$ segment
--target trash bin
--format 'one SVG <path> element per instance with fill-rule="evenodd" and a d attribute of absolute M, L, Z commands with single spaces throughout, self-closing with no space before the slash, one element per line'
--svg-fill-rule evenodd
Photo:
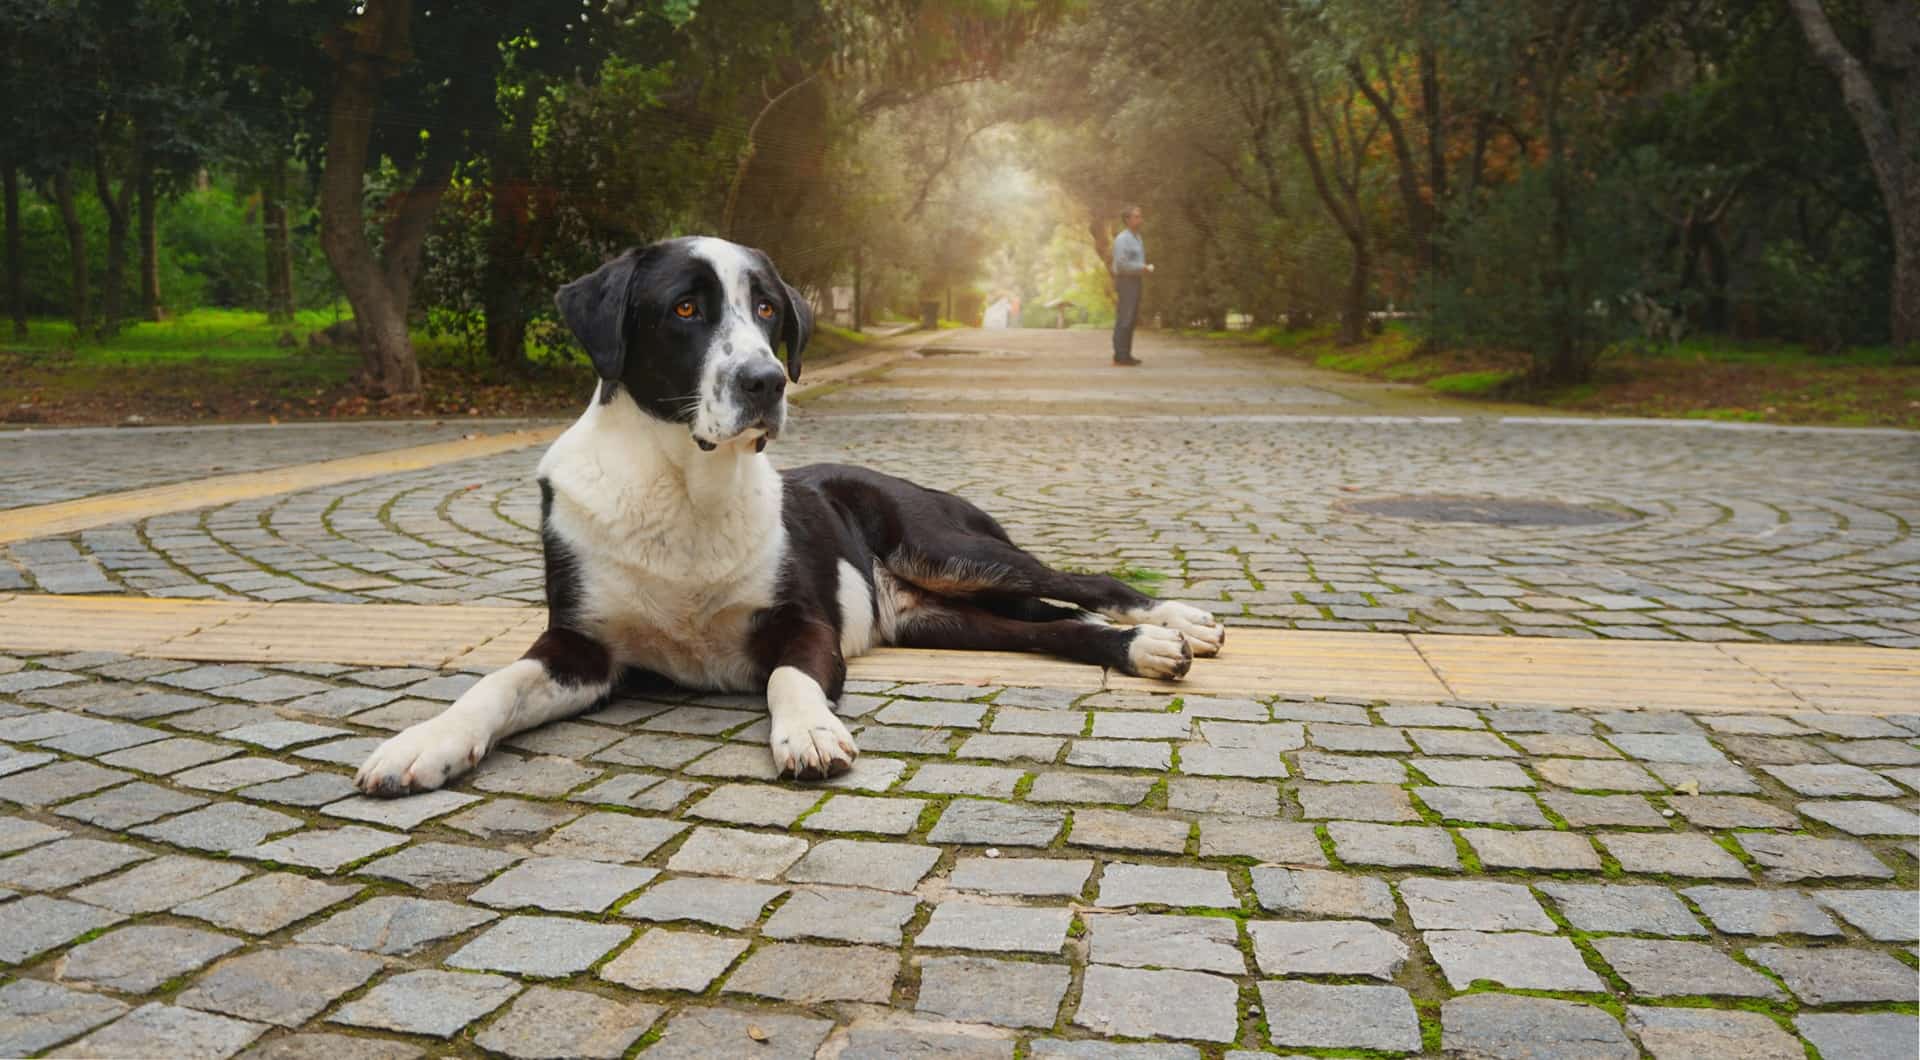
<path fill-rule="evenodd" d="M 934 331 L 939 329 L 939 315 L 940 303 L 935 300 L 921 301 L 920 307 L 922 320 L 921 325 L 922 330 Z"/>

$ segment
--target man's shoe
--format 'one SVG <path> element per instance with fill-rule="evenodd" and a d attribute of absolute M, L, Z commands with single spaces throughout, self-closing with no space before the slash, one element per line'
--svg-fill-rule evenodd
<path fill-rule="evenodd" d="M 1125 358 L 1120 358 L 1116 357 L 1113 361 L 1113 366 L 1139 366 L 1144 363 L 1140 360 L 1130 356 Z"/>

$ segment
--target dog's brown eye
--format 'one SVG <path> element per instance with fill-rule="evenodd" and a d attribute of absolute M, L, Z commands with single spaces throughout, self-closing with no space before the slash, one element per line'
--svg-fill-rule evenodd
<path fill-rule="evenodd" d="M 690 319 L 696 315 L 697 307 L 693 299 L 683 299 L 673 307 L 676 315 L 682 319 Z"/>
<path fill-rule="evenodd" d="M 775 308 L 771 302 L 763 300 L 757 304 L 756 310 L 760 318 L 765 319 L 772 319 L 775 314 Z"/>

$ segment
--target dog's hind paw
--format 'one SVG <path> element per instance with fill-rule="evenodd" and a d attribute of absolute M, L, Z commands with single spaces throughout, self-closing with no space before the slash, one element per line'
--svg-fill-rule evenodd
<path fill-rule="evenodd" d="M 1183 678 L 1190 669 L 1194 653 L 1186 637 L 1173 629 L 1155 625 L 1134 626 L 1132 637 L 1127 646 L 1127 670 L 1134 676 L 1172 680 Z"/>
<path fill-rule="evenodd" d="M 448 723 L 436 718 L 415 725 L 390 738 L 373 751 L 355 776 L 355 784 L 366 795 L 392 797 L 438 789 L 451 779 L 477 765 L 489 749 L 486 738 L 462 725 Z"/>

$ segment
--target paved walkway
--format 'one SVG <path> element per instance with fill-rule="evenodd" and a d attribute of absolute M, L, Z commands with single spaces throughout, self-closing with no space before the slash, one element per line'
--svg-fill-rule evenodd
<path fill-rule="evenodd" d="M 514 739 L 446 793 L 378 803 L 352 795 L 351 770 L 383 735 L 436 712 L 540 623 L 529 449 L 347 478 L 303 464 L 202 492 L 100 496 L 83 508 L 22 507 L 15 517 L 80 519 L 75 528 L 6 545 L 13 595 L 0 594 L 0 1055 L 177 1056 L 1121 1057 L 1334 1055 L 1913 1057 L 1920 1042 L 1919 566 L 1908 529 L 1920 512 L 1920 452 L 1912 435 L 1523 422 L 1409 392 L 1142 338 L 1140 372 L 1102 369 L 1098 334 L 942 335 L 958 352 L 841 373 L 811 395 L 779 459 L 857 458 L 969 493 L 1054 561 L 1158 575 L 1158 588 L 1230 613 L 1229 651 L 1177 689 L 1029 658 L 890 652 L 863 659 L 842 708 L 864 751 L 854 773 L 824 786 L 770 778 L 762 710 L 754 697 L 636 697 Z M 121 491 L 144 480 L 99 478 L 49 446 L 40 475 Z M 229 469 L 233 435 L 184 433 L 191 458 Z M 1472 497 L 1365 513 L 1355 502 L 1410 495 Z M 362 456 L 316 427 L 314 456 Z"/>

